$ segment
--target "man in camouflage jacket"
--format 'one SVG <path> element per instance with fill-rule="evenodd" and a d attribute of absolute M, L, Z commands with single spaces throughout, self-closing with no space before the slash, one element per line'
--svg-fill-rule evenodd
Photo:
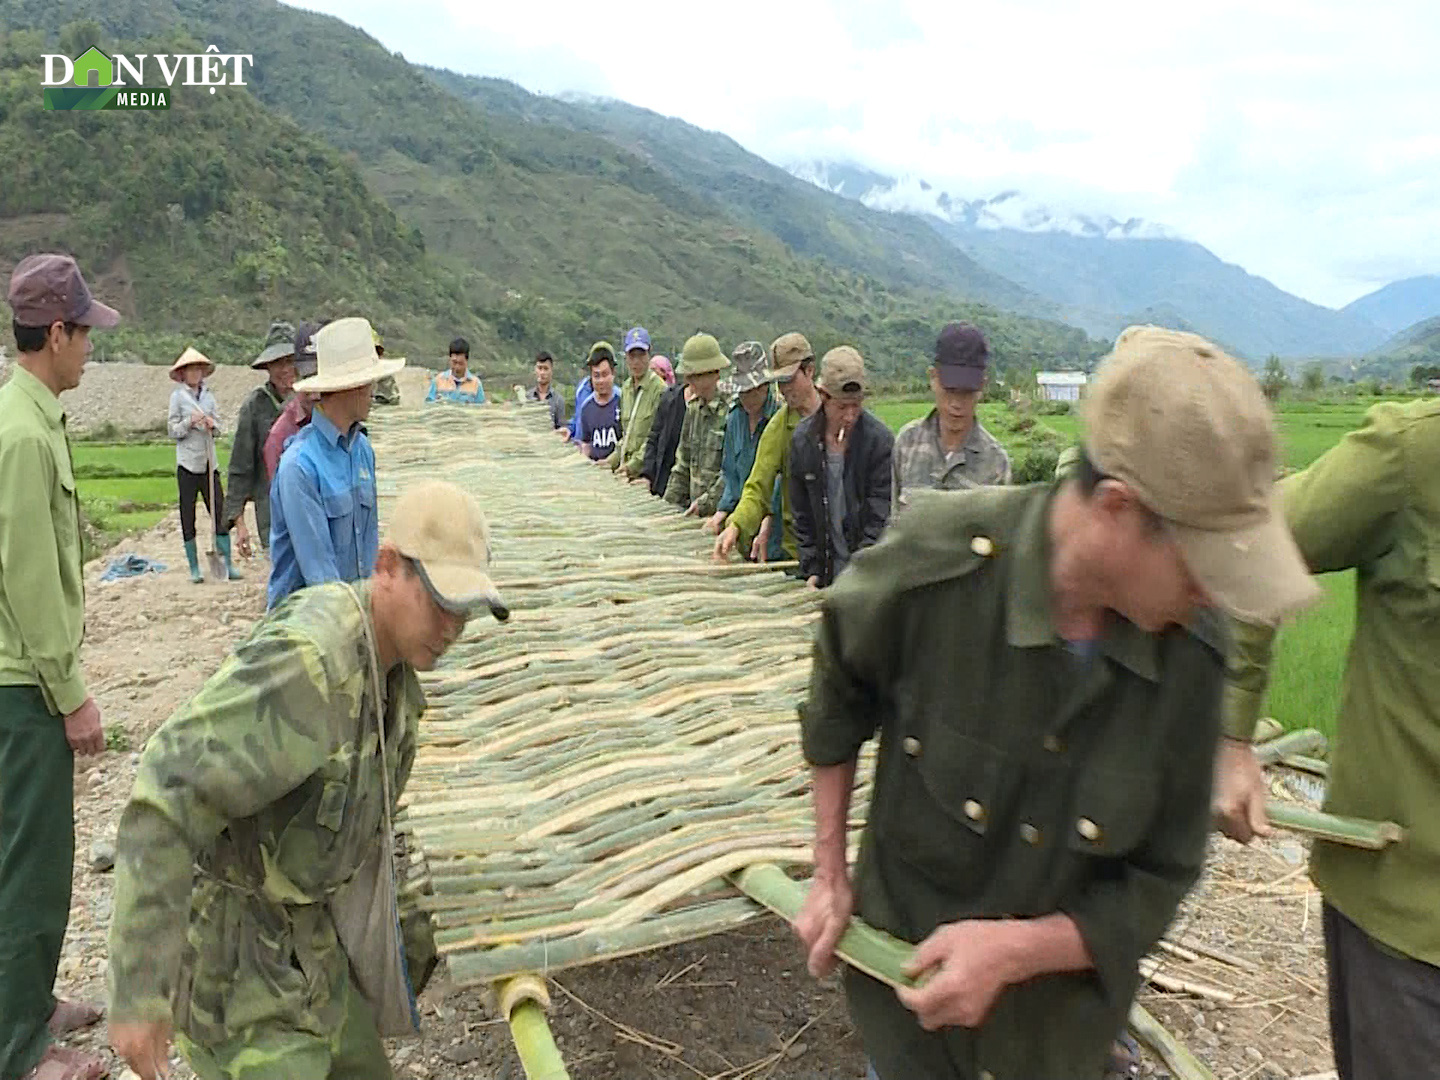
<path fill-rule="evenodd" d="M 982 425 L 976 412 L 986 379 L 988 364 L 988 346 L 982 332 L 969 323 L 949 323 L 938 338 L 929 378 L 936 405 L 927 416 L 908 422 L 896 436 L 892 461 L 892 503 L 895 514 L 910 501 L 908 494 L 918 489 L 956 490 L 1011 483 L 1011 464 L 1006 450 Z"/>
<path fill-rule="evenodd" d="M 370 1004 L 360 994 L 328 903 L 384 838 L 384 787 L 398 803 L 415 757 L 417 724 L 426 704 L 415 671 L 429 669 L 458 637 L 470 613 L 488 607 L 498 619 L 508 616 L 488 577 L 488 533 L 475 500 L 446 482 L 415 486 L 396 502 L 393 533 L 382 547 L 373 579 L 363 584 L 329 583 L 296 593 L 261 622 L 192 700 L 175 713 L 148 742 L 119 828 L 115 911 L 110 940 L 111 1041 L 142 1080 L 163 1075 L 172 1023 L 183 1052 L 201 1080 L 288 1080 L 300 1077 L 388 1078 L 391 1074 Z M 412 987 L 418 990 L 436 962 L 426 919 L 405 918 L 406 957 Z M 371 674 L 372 641 L 383 701 L 376 701 Z M 378 722 L 388 733 L 382 762 Z"/>
<path fill-rule="evenodd" d="M 732 366 L 712 334 L 697 334 L 685 342 L 678 373 L 694 391 L 694 397 L 687 406 L 676 457 L 665 492 L 665 500 L 685 510 L 687 515 L 706 519 L 715 513 L 724 487 L 723 464 L 724 433 L 731 400 L 719 392 L 720 373 Z"/>

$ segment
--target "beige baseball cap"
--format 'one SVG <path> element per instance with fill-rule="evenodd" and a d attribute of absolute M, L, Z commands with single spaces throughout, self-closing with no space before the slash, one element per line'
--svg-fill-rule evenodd
<path fill-rule="evenodd" d="M 454 484 L 444 481 L 428 481 L 406 488 L 394 505 L 387 541 L 414 563 L 430 595 L 443 610 L 469 618 L 485 606 L 497 620 L 506 621 L 510 614 L 489 573 L 490 553 L 488 525 L 476 499 Z"/>
<path fill-rule="evenodd" d="M 1144 504 L 1165 520 L 1181 548 L 1190 571 L 1218 607 L 1242 622 L 1272 624 L 1313 600 L 1319 591 L 1290 533 L 1279 503 L 1275 432 L 1270 408 L 1250 370 L 1198 335 L 1148 326 L 1133 326 L 1123 331 L 1100 368 L 1082 404 L 1088 454 L 1098 470 L 1129 485 Z"/>
<path fill-rule="evenodd" d="M 779 337 L 772 343 L 770 351 L 771 367 L 766 373 L 767 380 L 780 382 L 787 382 L 794 377 L 803 362 L 814 359 L 814 351 L 807 339 L 799 332 L 789 332 Z"/>
<path fill-rule="evenodd" d="M 864 360 L 860 353 L 852 347 L 842 345 L 828 351 L 821 360 L 817 387 L 838 400 L 847 401 L 863 400 L 866 389 L 866 380 Z"/>

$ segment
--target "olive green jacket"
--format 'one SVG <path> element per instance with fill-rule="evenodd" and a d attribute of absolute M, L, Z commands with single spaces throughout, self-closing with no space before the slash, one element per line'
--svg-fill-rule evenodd
<path fill-rule="evenodd" d="M 1440 856 L 1440 568 L 1440 402 L 1430 400 L 1407 404 L 1381 404 L 1371 409 L 1364 424 L 1303 471 L 1280 483 L 1286 519 L 1309 566 L 1315 573 L 1357 569 L 1356 625 L 1345 670 L 1325 809 L 1335 813 L 1398 823 L 1408 831 L 1403 843 L 1378 853 L 1317 841 L 1312 853 L 1311 874 L 1329 902 L 1379 942 L 1412 958 L 1440 966 L 1440 916 L 1435 871 Z M 1260 627 L 1238 627 L 1230 668 L 1225 730 L 1248 740 L 1262 711 L 1275 633 Z"/>
<path fill-rule="evenodd" d="M 631 478 L 639 476 L 642 470 L 646 446 L 660 400 L 667 387 L 663 379 L 653 370 L 647 370 L 638 388 L 627 372 L 621 391 L 620 419 L 621 423 L 621 442 L 616 452 L 610 456 L 610 466 L 613 472 L 623 466 Z"/>
<path fill-rule="evenodd" d="M 79 504 L 61 401 L 35 377 L 17 363 L 8 382 L 0 390 L 0 686 L 38 686 L 49 709 L 57 715 L 69 714 L 84 704 L 88 693 L 79 662 L 84 629 L 84 592 Z"/>
<path fill-rule="evenodd" d="M 873 925 L 916 944 L 941 925 L 965 919 L 1069 914 L 1078 926 L 1095 970 L 1044 976 L 1002 992 L 982 1027 L 926 1033 L 890 989 L 856 972 L 846 974 L 851 1011 L 867 1052 L 882 1077 L 946 1080 L 1097 1077 L 1138 986 L 1138 962 L 1161 936 L 1201 869 L 1210 825 L 1210 788 L 1223 682 L 1223 625 L 1206 617 L 1192 630 L 1147 634 L 1116 615 L 1090 660 L 1078 658 L 1060 639 L 1051 618 L 1048 518 L 1053 486 L 919 492 L 877 545 L 859 553 L 826 595 L 802 730 L 805 757 L 816 767 L 853 761 L 864 741 L 879 735 L 876 779 L 855 880 L 857 913 Z"/>
<path fill-rule="evenodd" d="M 353 874 L 382 835 L 384 770 L 389 770 L 392 796 L 397 802 L 410 774 L 424 699 L 414 671 L 404 664 L 390 671 L 383 686 L 388 756 L 380 761 L 376 715 L 360 612 L 341 582 L 300 591 L 268 615 L 191 700 L 172 715 L 148 741 L 118 830 L 115 905 L 110 937 L 110 1022 L 169 1020 L 198 1046 L 214 1048 L 264 1027 L 295 1028 L 322 1035 L 336 1033 L 343 1019 L 348 962 L 325 903 Z"/>

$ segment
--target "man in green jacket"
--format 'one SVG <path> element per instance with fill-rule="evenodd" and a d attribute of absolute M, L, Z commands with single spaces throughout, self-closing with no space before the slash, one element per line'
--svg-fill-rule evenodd
<path fill-rule="evenodd" d="M 1332 1043 L 1341 1080 L 1432 1075 L 1440 1058 L 1440 922 L 1436 870 L 1440 862 L 1440 543 L 1440 401 L 1375 405 L 1362 425 L 1306 469 L 1280 483 L 1285 518 L 1311 572 L 1357 569 L 1356 624 L 1344 676 L 1325 809 L 1334 813 L 1397 823 L 1406 829 L 1405 841 L 1382 851 L 1367 851 L 1317 840 L 1311 853 L 1310 874 L 1324 897 Z M 1226 698 L 1225 739 L 1217 758 L 1216 806 L 1222 830 L 1238 841 L 1266 832 L 1266 786 L 1249 744 L 1264 701 L 1272 659 L 1273 629 L 1237 625 Z"/>
<path fill-rule="evenodd" d="M 629 376 L 621 391 L 621 444 L 610 458 L 611 468 L 620 478 L 628 480 L 639 476 L 643 467 L 646 445 L 653 424 L 660 399 L 667 387 L 660 375 L 651 370 L 650 337 L 644 327 L 634 327 L 626 333 L 623 344 Z"/>
<path fill-rule="evenodd" d="M 267 374 L 267 381 L 247 395 L 238 414 L 229 464 L 226 491 L 225 518 L 230 522 L 242 555 L 249 557 L 252 548 L 244 517 L 246 502 L 253 502 L 261 547 L 268 552 L 270 541 L 269 479 L 263 457 L 263 449 L 271 429 L 280 415 L 296 381 L 294 348 L 295 328 L 287 322 L 275 321 L 270 325 L 265 346 L 250 366 Z"/>
<path fill-rule="evenodd" d="M 388 1080 L 391 1074 L 376 1023 L 377 1005 L 361 988 L 379 984 L 364 960 L 370 943 L 348 934 L 336 906 L 338 893 L 389 838 L 388 823 L 408 780 L 425 701 L 415 672 L 430 670 L 458 638 L 470 616 L 488 610 L 502 621 L 509 616 L 488 575 L 488 530 L 476 500 L 445 481 L 430 481 L 401 493 L 372 578 L 361 584 L 333 582 L 299 591 L 267 615 L 194 697 L 167 720 L 146 745 L 118 833 L 114 915 L 110 937 L 110 1038 L 115 1050 L 143 1080 L 163 1075 L 173 1026 L 182 1051 L 201 1080 Z M 405 957 L 414 993 L 434 967 L 433 938 L 425 921 L 406 919 Z"/>
<path fill-rule="evenodd" d="M 858 554 L 827 595 L 801 724 L 816 806 L 815 875 L 797 924 L 813 974 L 825 974 L 851 914 L 918 946 L 910 973 L 920 985 L 897 992 L 855 970 L 846 973 L 851 1013 L 879 1080 L 1098 1077 L 1139 983 L 1138 963 L 1160 938 L 1202 866 L 1210 824 L 1210 787 L 1224 677 L 1224 626 L 1207 605 L 1268 624 L 1312 598 L 1316 592 L 1281 518 L 1272 512 L 1275 442 L 1269 408 L 1251 372 L 1197 336 L 1138 326 L 1122 333 L 1091 390 L 1085 413 L 1087 450 L 1071 479 L 1049 486 L 920 493 L 877 545 Z M 878 733 L 881 746 L 853 890 L 846 859 L 848 810 L 860 746 Z"/>
<path fill-rule="evenodd" d="M 768 422 L 757 449 L 754 463 L 737 506 L 729 517 L 727 527 L 718 535 L 714 550 L 715 559 L 727 560 L 738 545 L 756 561 L 764 561 L 771 529 L 775 527 L 771 512 L 776 481 L 780 478 L 782 544 L 789 559 L 798 558 L 790 496 L 790 445 L 799 423 L 819 409 L 822 401 L 815 384 L 816 359 L 807 338 L 797 332 L 788 333 L 773 341 L 770 354 L 773 367 L 766 376 L 779 386 L 784 404 Z"/>
<path fill-rule="evenodd" d="M 685 344 L 677 371 L 695 395 L 687 406 L 676 457 L 665 492 L 666 501 L 684 510 L 686 515 L 707 519 L 716 511 L 724 485 L 722 466 L 725 425 L 731 402 L 719 389 L 720 374 L 732 365 L 712 334 L 693 335 Z"/>
<path fill-rule="evenodd" d="M 0 1080 L 43 1075 L 97 1077 L 105 1071 L 101 1059 L 54 1046 L 50 1039 L 96 1022 L 101 1012 L 74 1002 L 57 1002 L 52 993 L 70 912 L 74 850 L 73 755 L 101 753 L 106 747 L 100 712 L 89 693 L 79 664 L 85 617 L 80 512 L 60 393 L 78 387 L 91 350 L 90 329 L 116 327 L 119 313 L 94 300 L 73 258 L 39 253 L 19 262 L 7 289 L 18 353 L 9 381 L 0 390 L 0 808 Z"/>

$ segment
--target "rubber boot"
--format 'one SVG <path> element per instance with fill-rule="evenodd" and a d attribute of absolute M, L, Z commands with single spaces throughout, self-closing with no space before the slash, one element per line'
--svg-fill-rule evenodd
<path fill-rule="evenodd" d="M 233 581 L 243 580 L 244 575 L 232 565 L 232 555 L 231 538 L 229 534 L 216 536 L 217 550 L 221 553 L 226 567 L 228 580 Z"/>
<path fill-rule="evenodd" d="M 192 584 L 203 584 L 203 576 L 199 564 L 196 541 L 191 540 L 184 543 L 184 548 L 190 572 Z"/>

